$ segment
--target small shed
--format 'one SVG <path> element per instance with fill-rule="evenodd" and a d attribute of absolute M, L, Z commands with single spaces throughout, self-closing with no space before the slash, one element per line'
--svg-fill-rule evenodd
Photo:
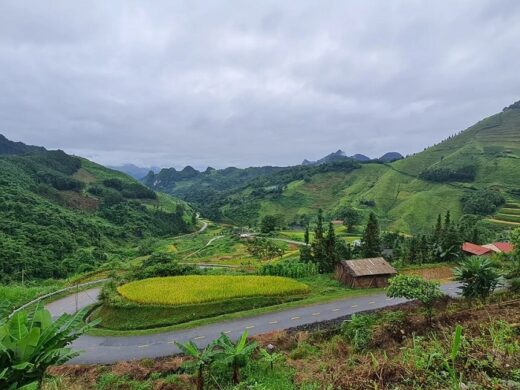
<path fill-rule="evenodd" d="M 367 288 L 384 287 L 388 286 L 388 279 L 396 274 L 398 272 L 382 257 L 375 258 L 370 258 L 354 260 L 343 260 L 336 266 L 336 279 L 352 288 Z"/>

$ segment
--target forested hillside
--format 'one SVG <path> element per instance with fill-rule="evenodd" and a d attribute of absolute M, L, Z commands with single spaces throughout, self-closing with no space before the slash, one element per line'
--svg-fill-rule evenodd
<path fill-rule="evenodd" d="M 319 165 L 311 165 L 288 167 L 256 167 L 241 169 L 232 167 L 220 170 L 209 168 L 203 172 L 199 172 L 189 166 L 178 172 L 173 168 L 161 170 L 158 174 L 151 173 L 144 178 L 144 183 L 151 188 L 173 194 L 193 204 L 208 218 L 241 224 L 254 224 L 260 212 L 260 201 L 268 199 L 278 199 L 284 192 L 289 184 L 298 180 L 309 182 L 314 175 L 330 172 L 341 172 L 345 174 L 359 168 L 362 165 L 352 160 L 347 160 Z"/>
<path fill-rule="evenodd" d="M 191 221 L 191 209 L 182 202 L 165 195 L 159 195 L 124 174 L 110 170 L 84 159 L 68 155 L 61 151 L 50 151 L 28 148 L 6 141 L 4 150 L 11 150 L 17 145 L 21 148 L 15 153 L 0 156 L 0 280 L 20 279 L 22 271 L 28 279 L 63 277 L 72 273 L 91 270 L 114 255 L 124 262 L 126 246 L 136 246 L 141 238 L 173 235 L 192 230 Z"/>
<path fill-rule="evenodd" d="M 520 104 L 515 103 L 501 112 L 488 118 L 434 146 L 407 158 L 390 163 L 381 161 L 360 163 L 349 160 L 341 161 L 349 167 L 345 169 L 333 168 L 335 164 L 325 164 L 325 169 L 312 170 L 310 166 L 281 168 L 250 168 L 243 170 L 232 168 L 232 180 L 228 176 L 225 170 L 200 173 L 191 170 L 178 172 L 166 179 L 167 171 L 148 176 L 145 182 L 152 188 L 164 190 L 200 206 L 205 214 L 213 218 L 245 225 L 256 225 L 264 215 L 276 215 L 288 225 L 301 223 L 321 207 L 334 219 L 346 207 L 354 208 L 366 217 L 371 210 L 377 214 L 385 228 L 411 233 L 425 230 L 432 226 L 438 213 L 450 210 L 456 219 L 464 214 L 477 214 L 484 218 L 494 214 L 506 201 L 513 205 L 517 204 L 520 190 Z M 507 228 L 520 225 L 520 220 L 509 221 L 514 216 L 501 222 L 492 217 L 483 222 L 497 228 Z M 488 201 L 495 196 L 488 191 L 498 192 L 500 202 Z M 470 205 L 483 204 L 483 208 L 475 208 Z M 280 175 L 284 176 L 284 180 L 277 180 Z"/>

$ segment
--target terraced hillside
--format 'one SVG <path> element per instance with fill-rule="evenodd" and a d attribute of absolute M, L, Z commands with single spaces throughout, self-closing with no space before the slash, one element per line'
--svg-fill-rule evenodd
<path fill-rule="evenodd" d="M 510 227 L 520 227 L 520 202 L 513 199 L 508 201 L 498 212 L 497 214 L 487 219 L 487 221 L 495 225 Z"/>
<path fill-rule="evenodd" d="M 319 206 L 330 212 L 341 205 L 350 204 L 366 214 L 370 210 L 375 211 L 387 228 L 403 231 L 416 232 L 433 225 L 437 214 L 450 210 L 455 218 L 462 216 L 461 198 L 466 194 L 479 189 L 495 189 L 507 196 L 520 187 L 520 108 L 511 108 L 485 119 L 466 130 L 420 153 L 390 164 L 363 164 L 360 169 L 347 173 L 317 174 L 307 181 L 301 181 L 290 183 L 277 199 L 261 199 L 257 219 L 266 214 L 284 213 L 288 222 L 298 219 L 298 215 L 313 213 Z M 509 228 L 519 222 L 516 212 L 517 203 L 510 203 L 491 219 L 498 227 Z M 244 192 L 231 199 L 225 215 L 233 219 L 233 200 L 242 199 L 248 193 Z M 450 178 L 465 169 L 475 176 L 465 181 Z M 439 181 L 424 179 L 425 172 L 437 179 L 439 175 Z"/>
<path fill-rule="evenodd" d="M 332 216 L 340 206 L 349 205 L 361 211 L 366 216 L 371 210 L 377 213 L 385 228 L 413 233 L 432 227 L 438 214 L 450 210 L 455 219 L 463 214 L 461 199 L 474 191 L 481 189 L 491 189 L 499 191 L 507 198 L 520 191 L 520 103 L 516 103 L 497 114 L 482 120 L 469 128 L 417 154 L 392 163 L 372 162 L 358 164 L 350 169 L 302 172 L 300 166 L 261 172 L 259 176 L 250 179 L 246 178 L 248 171 L 233 169 L 233 175 L 244 179 L 236 186 L 227 181 L 225 191 L 215 191 L 216 186 L 201 174 L 197 176 L 197 186 L 193 186 L 193 179 L 181 178 L 170 183 L 165 190 L 188 201 L 203 202 L 204 206 L 214 211 L 213 218 L 241 225 L 255 225 L 264 215 L 277 214 L 287 224 L 299 224 L 306 215 L 314 215 L 320 206 Z M 514 202 L 489 219 L 498 221 L 493 225 L 507 229 L 517 223 Z M 277 175 L 291 176 L 289 172 L 302 174 L 291 181 L 273 180 Z M 152 181 L 162 176 L 148 178 L 147 184 L 154 188 L 165 184 Z M 214 174 L 206 175 L 214 179 L 219 177 Z"/>

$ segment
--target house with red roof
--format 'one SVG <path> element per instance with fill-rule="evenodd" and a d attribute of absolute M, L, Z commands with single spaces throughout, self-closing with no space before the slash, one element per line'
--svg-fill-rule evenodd
<path fill-rule="evenodd" d="M 495 252 L 492 249 L 479 245 L 468 242 L 464 242 L 462 246 L 462 251 L 467 254 L 473 256 L 489 256 Z"/>
<path fill-rule="evenodd" d="M 497 242 L 489 244 L 483 245 L 479 245 L 468 242 L 464 242 L 462 246 L 462 251 L 467 254 L 473 256 L 489 256 L 495 253 L 503 253 L 508 254 L 513 253 L 514 247 L 511 243 L 505 242 Z"/>

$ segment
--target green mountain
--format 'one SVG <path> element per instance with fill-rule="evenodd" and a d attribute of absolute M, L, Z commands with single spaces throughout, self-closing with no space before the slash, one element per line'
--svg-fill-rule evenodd
<path fill-rule="evenodd" d="M 203 204 L 206 210 L 213 209 L 212 217 L 239 224 L 256 224 L 265 215 L 278 215 L 288 224 L 297 224 L 321 207 L 332 217 L 339 208 L 347 205 L 355 208 L 366 215 L 371 211 L 376 212 L 385 228 L 410 233 L 419 232 L 432 226 L 438 214 L 450 210 L 455 219 L 475 211 L 463 205 L 474 196 L 488 196 L 481 191 L 498 191 L 509 203 L 496 215 L 487 218 L 490 226 L 511 228 L 520 223 L 515 211 L 520 193 L 520 103 L 515 103 L 501 112 L 483 120 L 463 131 L 417 154 L 392 163 L 376 162 L 352 162 L 348 169 L 334 169 L 334 163 L 326 164 L 326 169 L 313 171 L 309 166 L 302 167 L 272 168 L 268 171 L 261 168 L 233 169 L 233 177 L 241 180 L 229 181 L 223 171 L 213 171 L 207 174 L 198 173 L 191 177 L 166 177 L 160 174 L 148 176 L 144 182 L 152 188 L 159 188 L 197 205 Z M 483 214 L 494 214 L 500 202 L 489 207 Z M 508 220 L 499 218 L 504 214 L 510 216 Z M 255 177 L 247 172 L 256 172 Z"/>
<path fill-rule="evenodd" d="M 62 151 L 47 151 L 41 148 L 25 148 L 2 137 L 3 153 L 0 157 L 0 280 L 19 279 L 22 270 L 28 279 L 61 277 L 80 271 L 90 270 L 110 258 L 125 260 L 130 247 L 135 247 L 141 238 L 173 235 L 194 230 L 190 224 L 192 211 L 185 203 L 163 194 L 158 194 L 126 175 L 106 168 L 85 159 L 68 155 Z M 14 145 L 18 145 L 19 154 L 13 154 Z"/>

